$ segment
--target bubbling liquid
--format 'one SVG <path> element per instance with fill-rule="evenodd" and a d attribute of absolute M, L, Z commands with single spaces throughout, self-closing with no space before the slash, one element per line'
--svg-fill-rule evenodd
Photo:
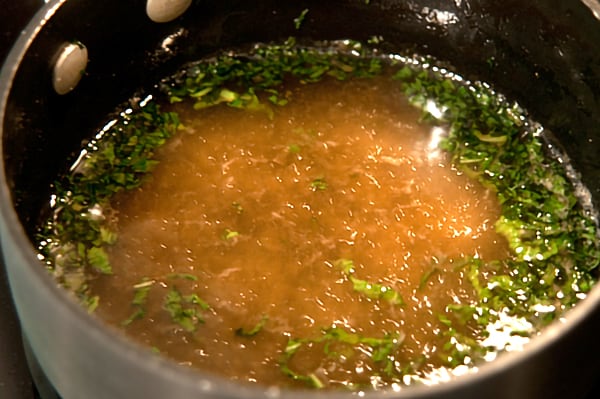
<path fill-rule="evenodd" d="M 199 111 L 184 102 L 175 106 L 185 128 L 158 151 L 159 164 L 143 187 L 117 195 L 113 204 L 118 216 L 119 241 L 108 250 L 114 275 L 99 277 L 91 282 L 91 290 L 103 299 L 96 313 L 117 326 L 130 316 L 133 288 L 144 282 L 153 286 L 147 297 L 145 316 L 127 325 L 125 332 L 181 363 L 220 374 L 235 380 L 271 385 L 302 385 L 281 371 L 282 358 L 291 339 L 313 338 L 334 327 L 363 338 L 397 334 L 394 368 L 403 369 L 422 358 L 418 373 L 425 373 L 443 365 L 436 355 L 442 346 L 440 314 L 444 314 L 448 304 L 468 303 L 476 297 L 459 262 L 463 258 L 504 259 L 509 256 L 506 242 L 493 228 L 501 212 L 494 193 L 456 171 L 436 145 L 443 130 L 419 123 L 420 111 L 409 105 L 400 89 L 391 87 L 384 77 L 344 82 L 328 80 L 313 85 L 289 84 L 287 95 L 294 100 L 271 115 L 221 106 Z M 301 375 L 314 374 L 328 386 L 355 384 L 374 386 L 386 383 L 386 376 L 368 349 L 333 355 L 316 342 L 291 359 L 288 366 Z M 187 329 L 171 322 L 162 299 L 175 284 L 183 296 L 195 294 L 206 302 L 198 329 Z M 356 288 L 353 278 L 397 292 L 402 301 L 393 302 L 367 295 Z M 339 266 L 341 261 L 352 262 L 352 274 Z M 252 333 L 239 334 L 258 326 Z"/>

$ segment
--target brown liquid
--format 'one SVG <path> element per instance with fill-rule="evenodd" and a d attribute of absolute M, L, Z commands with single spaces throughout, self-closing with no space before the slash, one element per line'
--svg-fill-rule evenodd
<path fill-rule="evenodd" d="M 449 303 L 467 303 L 474 294 L 457 263 L 464 256 L 478 256 L 484 259 L 501 259 L 507 256 L 506 242 L 492 229 L 500 209 L 493 194 L 451 168 L 445 158 L 431 149 L 432 128 L 418 123 L 419 112 L 408 105 L 399 89 L 389 88 L 389 81 L 381 78 L 350 82 L 328 82 L 290 87 L 291 102 L 269 119 L 266 113 L 242 111 L 223 106 L 197 112 L 182 104 L 177 109 L 186 128 L 157 154 L 161 162 L 144 187 L 118 197 L 119 241 L 109 252 L 115 276 L 101 277 L 92 283 L 92 290 L 102 298 L 97 314 L 118 325 L 132 313 L 133 286 L 146 277 L 156 282 L 149 296 L 146 316 L 128 326 L 124 331 L 177 361 L 243 381 L 287 385 L 292 381 L 281 373 L 279 365 L 288 337 L 318 337 L 322 328 L 337 326 L 365 336 L 380 337 L 395 331 L 407 335 L 396 357 L 401 365 L 428 356 L 424 371 L 439 365 L 436 355 L 440 345 L 438 317 Z M 199 280 L 176 283 L 183 293 L 195 292 L 212 307 L 195 333 L 187 333 L 173 323 L 161 305 L 171 281 L 168 273 L 192 273 Z M 369 383 L 369 369 L 375 367 L 366 356 L 336 362 L 315 349 L 295 358 L 292 366 L 300 373 L 315 372 L 329 381 Z M 358 278 L 390 286 L 401 294 L 406 304 L 401 307 L 354 292 L 352 284 L 334 262 L 341 258 L 353 260 Z M 238 327 L 251 328 L 264 316 L 268 318 L 262 330 L 253 337 L 236 337 Z M 435 267 L 437 272 L 422 280 Z"/>

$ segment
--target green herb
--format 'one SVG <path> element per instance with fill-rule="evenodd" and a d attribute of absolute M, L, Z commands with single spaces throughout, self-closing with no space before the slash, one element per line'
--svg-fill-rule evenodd
<path fill-rule="evenodd" d="M 96 295 L 96 296 L 87 297 L 86 300 L 85 305 L 88 310 L 89 313 L 93 313 L 96 310 L 99 305 L 100 299 L 100 297 Z"/>
<path fill-rule="evenodd" d="M 324 355 L 334 358 L 342 356 L 349 362 L 361 354 L 367 353 L 374 365 L 378 366 L 381 373 L 389 377 L 393 377 L 399 380 L 401 376 L 401 372 L 398 368 L 395 354 L 404 339 L 404 335 L 399 333 L 387 333 L 381 338 L 363 336 L 359 334 L 349 332 L 341 328 L 335 326 L 321 331 L 322 335 L 315 338 L 289 339 L 280 362 L 281 372 L 293 379 L 306 383 L 309 387 L 321 388 L 325 385 L 314 373 L 304 374 L 294 371 L 291 366 L 291 362 L 298 352 L 318 344 L 322 346 Z"/>
<path fill-rule="evenodd" d="M 204 323 L 201 313 L 203 311 L 209 310 L 211 307 L 196 294 L 184 295 L 175 287 L 172 286 L 165 298 L 163 307 L 170 315 L 172 320 L 187 332 L 196 332 L 198 325 Z"/>
<path fill-rule="evenodd" d="M 241 215 L 244 211 L 244 209 L 241 204 L 237 202 L 233 202 L 232 204 L 232 208 L 234 209 L 236 214 Z"/>
<path fill-rule="evenodd" d="M 358 279 L 352 276 L 348 276 L 353 285 L 354 291 L 359 292 L 371 299 L 378 300 L 383 300 L 393 305 L 403 305 L 405 304 L 400 293 L 393 289 L 387 286 Z"/>
<path fill-rule="evenodd" d="M 137 307 L 131 314 L 128 318 L 121 322 L 121 326 L 125 327 L 128 326 L 134 322 L 135 321 L 144 318 L 146 311 L 143 307 Z"/>
<path fill-rule="evenodd" d="M 436 267 L 432 267 L 432 268 L 425 272 L 422 276 L 419 283 L 418 290 L 423 290 L 432 277 L 440 272 L 440 269 Z"/>
<path fill-rule="evenodd" d="M 307 15 L 309 11 L 309 9 L 304 9 L 298 17 L 294 19 L 294 25 L 297 30 L 299 30 Z"/>
<path fill-rule="evenodd" d="M 228 229 L 227 229 L 223 232 L 222 237 L 225 240 L 232 240 L 238 237 L 239 237 L 240 233 L 239 232 Z"/>
<path fill-rule="evenodd" d="M 255 326 L 250 329 L 246 329 L 242 327 L 239 328 L 235 330 L 235 334 L 238 336 L 245 337 L 252 337 L 256 335 L 263 329 L 265 325 L 268 320 L 268 316 L 267 315 L 263 315 L 261 319 Z"/>
<path fill-rule="evenodd" d="M 322 191 L 327 189 L 328 185 L 324 178 L 317 178 L 312 181 L 310 185 L 311 190 L 316 191 Z"/>
<path fill-rule="evenodd" d="M 300 153 L 301 149 L 302 148 L 298 145 L 296 144 L 292 144 L 288 146 L 288 151 L 293 154 L 297 154 Z"/>
<path fill-rule="evenodd" d="M 320 389 L 325 387 L 325 384 L 313 373 L 305 375 L 298 373 L 291 369 L 287 361 L 283 361 L 280 365 L 280 369 L 283 374 L 287 376 L 296 381 L 302 382 L 309 387 L 312 388 Z M 292 341 L 289 341 L 285 352 L 287 353 L 296 346 L 296 342 Z"/>
<path fill-rule="evenodd" d="M 375 300 L 382 300 L 394 305 L 401 306 L 405 304 L 405 303 L 400 293 L 392 288 L 381 284 L 359 279 L 354 276 L 355 270 L 353 261 L 348 259 L 340 259 L 333 263 L 336 267 L 340 268 L 352 284 L 354 291 L 358 292 L 366 296 L 367 298 Z"/>
<path fill-rule="evenodd" d="M 378 45 L 382 43 L 383 43 L 384 40 L 382 36 L 378 36 L 374 35 L 375 36 L 371 36 L 368 40 L 367 43 L 371 45 Z"/>
<path fill-rule="evenodd" d="M 187 332 L 195 332 L 199 324 L 204 322 L 202 312 L 209 310 L 210 306 L 195 293 L 188 295 L 183 295 L 177 287 L 173 283 L 161 282 L 161 284 L 155 284 L 160 280 L 179 280 L 192 283 L 197 281 L 197 276 L 184 273 L 171 273 L 160 279 L 155 279 L 145 278 L 133 287 L 134 291 L 134 295 L 131 305 L 134 309 L 131 315 L 120 324 L 125 327 L 128 326 L 137 320 L 142 319 L 146 314 L 146 307 L 151 290 L 157 286 L 156 292 L 162 292 L 163 285 L 167 287 L 168 291 L 163 300 L 163 308 L 170 316 L 173 322 L 178 325 Z"/>
<path fill-rule="evenodd" d="M 96 270 L 103 274 L 112 274 L 112 269 L 109 262 L 108 256 L 106 252 L 103 248 L 97 247 L 92 247 L 88 249 L 86 255 L 89 265 Z"/>
<path fill-rule="evenodd" d="M 146 278 L 139 283 L 134 286 L 134 297 L 131 304 L 134 308 L 134 310 L 128 318 L 122 322 L 122 326 L 128 326 L 136 320 L 140 319 L 144 317 L 146 312 L 145 308 L 147 300 L 151 287 L 155 284 L 155 280 L 151 280 Z"/>

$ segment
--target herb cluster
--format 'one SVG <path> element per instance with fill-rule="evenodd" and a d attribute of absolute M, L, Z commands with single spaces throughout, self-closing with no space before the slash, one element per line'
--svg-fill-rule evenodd
<path fill-rule="evenodd" d="M 538 328 L 548 323 L 585 296 L 596 280 L 596 270 L 600 261 L 600 247 L 596 223 L 593 219 L 590 210 L 583 208 L 574 191 L 574 182 L 569 179 L 563 165 L 545 153 L 541 127 L 529 121 L 524 111 L 515 104 L 511 104 L 483 83 L 459 83 L 452 74 L 402 67 L 394 77 L 401 81 L 411 102 L 425 111 L 423 118 L 433 124 L 444 126 L 448 133 L 439 146 L 451 155 L 453 165 L 495 192 L 501 206 L 501 217 L 495 224 L 496 231 L 506 238 L 514 256 L 503 264 L 497 261 L 485 263 L 478 259 L 467 259 L 462 263 L 479 298 L 479 303 L 448 307 L 449 316 L 440 316 L 449 329 L 448 337 L 457 341 L 451 320 L 458 324 L 474 323 L 484 327 L 498 318 L 500 312 L 524 318 Z M 472 348 L 479 353 L 487 351 L 464 337 L 460 337 L 460 344 L 453 347 Z M 451 360 L 451 364 L 459 363 L 473 351 L 460 349 Z M 494 272 L 485 285 L 479 278 L 487 272 Z M 531 334 L 527 332 L 515 331 L 515 334 Z"/>
<path fill-rule="evenodd" d="M 322 330 L 320 336 L 312 338 L 289 339 L 284 350 L 284 355 L 281 361 L 281 369 L 283 373 L 296 381 L 302 382 L 313 388 L 322 388 L 326 386 L 325 382 L 314 372 L 303 374 L 293 370 L 291 364 L 295 356 L 303 350 L 309 350 L 314 346 L 319 346 L 326 358 L 337 360 L 341 358 L 354 359 L 366 353 L 369 359 L 378 370 L 374 372 L 396 380 L 402 378 L 403 372 L 398 367 L 398 363 L 395 358 L 395 354 L 404 339 L 404 335 L 398 332 L 385 334 L 382 338 L 366 337 L 353 332 L 349 332 L 342 328 L 335 326 Z"/>
<path fill-rule="evenodd" d="M 111 200 L 116 193 L 139 187 L 158 162 L 153 159 L 155 150 L 177 131 L 180 122 L 176 113 L 162 112 L 159 106 L 150 101 L 146 106 L 122 113 L 101 140 L 92 140 L 82 154 L 81 158 L 70 173 L 55 183 L 55 197 L 52 216 L 40 232 L 40 252 L 44 257 L 48 267 L 59 282 L 86 303 L 91 311 L 98 305 L 98 297 L 90 296 L 87 283 L 91 275 L 113 273 L 105 248 L 116 242 L 117 236 L 114 217 L 111 212 Z"/>
<path fill-rule="evenodd" d="M 380 58 L 357 56 L 364 51 L 359 43 L 350 43 L 343 53 L 338 49 L 320 50 L 295 46 L 295 39 L 290 39 L 282 45 L 256 46 L 247 56 L 238 56 L 222 55 L 209 62 L 201 62 L 191 66 L 179 76 L 163 83 L 163 89 L 167 92 L 172 103 L 179 102 L 187 98 L 192 100 L 196 109 L 200 109 L 220 104 L 252 111 L 262 111 L 272 116 L 273 106 L 284 106 L 289 100 L 289 93 L 283 89 L 286 79 L 294 78 L 302 83 L 315 83 L 327 77 L 343 80 L 351 78 L 366 78 L 381 74 L 383 64 Z"/>

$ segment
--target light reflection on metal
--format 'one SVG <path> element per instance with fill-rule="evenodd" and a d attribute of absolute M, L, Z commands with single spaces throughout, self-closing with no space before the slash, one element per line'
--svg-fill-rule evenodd
<path fill-rule="evenodd" d="M 597 1 L 599 0 L 582 0 L 582 4 L 583 2 L 592 12 L 595 17 L 595 18 L 600 20 L 600 2 Z"/>

